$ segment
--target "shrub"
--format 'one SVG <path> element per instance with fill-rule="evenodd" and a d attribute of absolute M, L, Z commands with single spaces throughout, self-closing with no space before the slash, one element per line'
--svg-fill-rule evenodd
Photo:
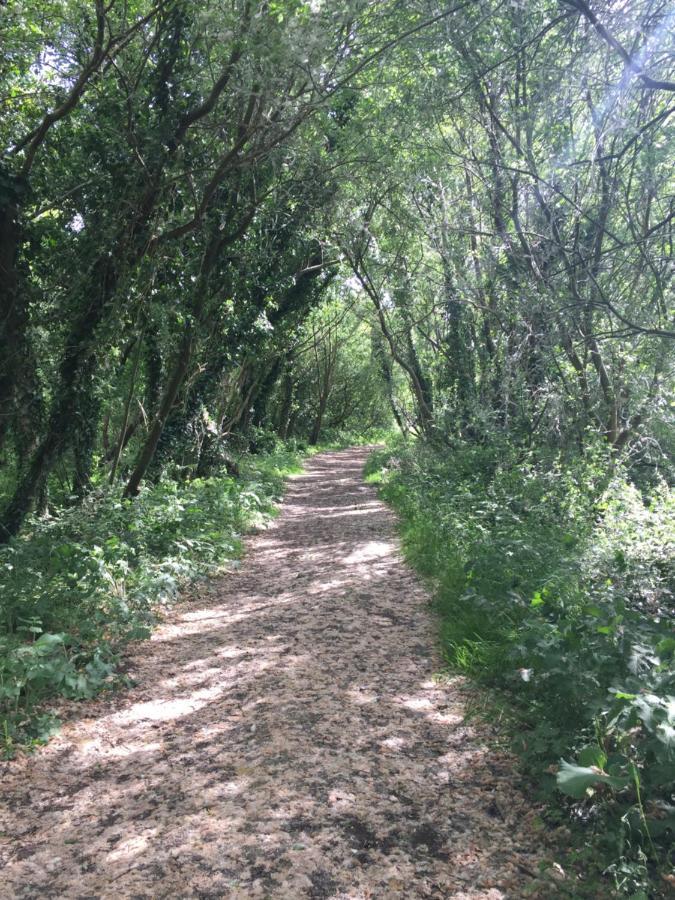
<path fill-rule="evenodd" d="M 181 483 L 166 481 L 145 490 L 134 502 L 121 499 L 119 491 L 99 491 L 78 508 L 66 509 L 54 518 L 35 518 L 18 538 L 0 549 L 0 740 L 7 754 L 18 745 L 42 739 L 51 731 L 54 722 L 41 710 L 40 702 L 54 693 L 81 700 L 115 683 L 115 666 L 123 643 L 147 636 L 159 609 L 174 599 L 181 586 L 192 579 L 212 573 L 241 552 L 240 534 L 263 523 L 271 515 L 283 489 L 284 474 L 298 468 L 298 455 L 282 449 L 272 454 L 241 460 L 242 479 L 221 476 Z"/>
<path fill-rule="evenodd" d="M 675 824 L 675 689 L 673 615 L 675 584 L 675 496 L 664 482 L 645 495 L 630 481 L 629 474 L 600 448 L 581 457 L 525 453 L 502 446 L 461 447 L 445 453 L 420 444 L 400 445 L 372 455 L 367 470 L 400 514 L 402 537 L 409 560 L 433 583 L 441 623 L 442 643 L 449 665 L 470 673 L 502 692 L 518 720 L 516 744 L 529 772 L 536 773 L 544 790 L 553 793 L 556 783 L 544 773 L 561 760 L 556 788 L 572 800 L 575 816 L 593 826 L 608 855 L 620 848 L 621 862 L 615 864 L 616 884 L 629 893 L 642 890 L 645 861 L 665 863 Z"/>

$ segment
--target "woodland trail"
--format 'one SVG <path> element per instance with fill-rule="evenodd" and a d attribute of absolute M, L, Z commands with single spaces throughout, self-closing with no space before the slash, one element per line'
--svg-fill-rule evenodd
<path fill-rule="evenodd" d="M 360 479 L 367 449 L 326 453 L 311 459 L 302 475 L 291 480 L 281 514 L 271 528 L 249 539 L 242 568 L 200 588 L 197 597 L 176 606 L 150 640 L 132 648 L 128 669 L 137 686 L 123 693 L 81 704 L 67 704 L 72 716 L 57 738 L 35 756 L 0 765 L 2 789 L 0 831 L 1 898 L 350 898 L 486 898 L 539 896 L 533 882 L 538 863 L 528 822 L 532 807 L 513 787 L 512 762 L 488 743 L 489 733 L 464 724 L 462 681 L 436 682 L 435 625 L 423 587 L 401 559 L 393 514 Z"/>

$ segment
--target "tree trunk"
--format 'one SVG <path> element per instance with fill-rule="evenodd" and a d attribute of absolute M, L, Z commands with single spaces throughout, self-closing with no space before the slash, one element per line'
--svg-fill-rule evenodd
<path fill-rule="evenodd" d="M 62 361 L 59 383 L 45 435 L 38 445 L 21 478 L 0 520 L 0 543 L 6 542 L 18 532 L 36 497 L 41 490 L 49 474 L 68 446 L 72 444 L 73 428 L 78 426 L 79 411 L 87 405 L 85 401 L 91 397 L 96 360 L 89 340 L 101 315 L 100 309 L 94 304 L 80 320 L 70 340 Z"/>
<path fill-rule="evenodd" d="M 282 392 L 282 402 L 279 416 L 278 433 L 280 438 L 285 441 L 288 436 L 292 409 L 294 392 L 294 382 L 291 374 L 288 370 L 284 375 Z"/>
<path fill-rule="evenodd" d="M 321 431 L 328 397 L 326 393 L 322 393 L 309 440 L 310 446 L 315 446 L 318 442 Z"/>
<path fill-rule="evenodd" d="M 12 184 L 9 189 L 11 193 L 8 201 L 2 202 L 4 196 L 0 193 L 0 449 L 3 444 L 11 421 L 20 351 L 27 318 L 26 311 L 18 293 L 17 259 L 21 232 L 18 206 L 15 200 L 16 187 Z M 7 191 L 6 187 L 0 181 L 0 190 Z M 4 175 L 0 167 L 0 176 Z"/>
<path fill-rule="evenodd" d="M 142 481 L 152 460 L 164 426 L 188 371 L 194 349 L 195 339 L 192 324 L 187 325 L 174 365 L 172 374 L 161 399 L 158 412 L 152 423 L 145 443 L 140 453 L 135 467 L 131 475 L 124 492 L 124 496 L 128 498 L 137 496 Z"/>
<path fill-rule="evenodd" d="M 110 485 L 114 485 L 118 466 L 122 452 L 124 447 L 124 443 L 128 428 L 129 415 L 135 389 L 137 373 L 140 361 L 141 352 L 143 348 L 143 338 L 142 335 L 137 338 L 138 342 L 132 370 L 128 392 L 124 408 L 122 421 L 111 469 L 109 480 Z"/>

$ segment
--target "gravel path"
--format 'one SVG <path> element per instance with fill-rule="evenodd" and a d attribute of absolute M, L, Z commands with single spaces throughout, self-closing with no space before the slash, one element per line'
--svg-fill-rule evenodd
<path fill-rule="evenodd" d="M 311 459 L 302 475 L 291 480 L 281 515 L 270 529 L 248 540 L 245 563 L 233 574 L 209 582 L 195 598 L 176 607 L 150 640 L 133 647 L 129 669 L 138 686 L 124 693 L 69 707 L 72 716 L 59 736 L 37 755 L 1 765 L 0 890 L 1 898 L 329 898 L 349 900 L 412 898 L 485 898 L 539 896 L 533 877 L 537 864 L 527 818 L 533 815 L 526 800 L 513 789 L 510 759 L 486 745 L 490 735 L 463 723 L 463 683 L 436 681 L 435 626 L 423 587 L 401 559 L 393 515 L 360 478 L 366 449 L 327 453 Z"/>

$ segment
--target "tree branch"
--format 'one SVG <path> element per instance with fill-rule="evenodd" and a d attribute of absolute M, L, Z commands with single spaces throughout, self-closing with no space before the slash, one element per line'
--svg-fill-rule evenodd
<path fill-rule="evenodd" d="M 653 79 L 643 71 L 642 67 L 634 58 L 600 21 L 584 0 L 559 0 L 574 8 L 590 22 L 598 33 L 619 55 L 628 69 L 640 78 L 645 86 L 651 90 L 663 90 L 675 93 L 675 82 Z"/>

